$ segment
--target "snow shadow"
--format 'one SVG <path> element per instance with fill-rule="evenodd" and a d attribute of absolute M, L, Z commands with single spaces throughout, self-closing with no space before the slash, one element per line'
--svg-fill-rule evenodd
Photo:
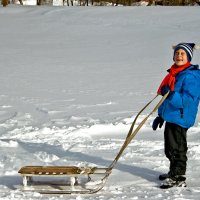
<path fill-rule="evenodd" d="M 22 178 L 19 176 L 9 175 L 7 176 L 0 176 L 0 185 L 4 186 L 12 190 L 15 190 L 16 188 L 16 186 L 22 185 Z"/>

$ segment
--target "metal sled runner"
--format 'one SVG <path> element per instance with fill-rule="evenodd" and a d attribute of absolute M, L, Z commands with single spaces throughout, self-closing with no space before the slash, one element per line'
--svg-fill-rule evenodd
<path fill-rule="evenodd" d="M 118 153 L 113 161 L 108 168 L 94 167 L 90 167 L 62 166 L 27 166 L 23 167 L 18 171 L 23 177 L 23 191 L 29 191 L 38 192 L 44 194 L 90 194 L 95 193 L 101 190 L 104 186 L 108 178 L 116 164 L 119 159 L 126 148 L 147 120 L 159 107 L 167 97 L 168 93 L 164 96 L 163 96 L 153 109 L 139 124 L 134 131 L 134 127 L 139 116 L 159 95 L 157 95 L 142 108 L 136 116 L 131 126 L 124 142 Z M 53 182 L 38 182 L 32 179 L 33 177 L 48 178 L 54 178 L 65 177 L 70 179 L 66 182 Z"/>

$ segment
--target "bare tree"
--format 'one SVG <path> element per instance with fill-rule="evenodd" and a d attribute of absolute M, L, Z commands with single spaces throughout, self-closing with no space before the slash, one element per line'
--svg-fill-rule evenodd
<path fill-rule="evenodd" d="M 2 0 L 2 4 L 4 8 L 5 7 L 8 5 L 8 0 Z"/>
<path fill-rule="evenodd" d="M 67 6 L 70 6 L 69 1 L 69 0 L 63 0 L 63 7 L 65 2 L 66 1 L 67 2 Z M 70 0 L 71 3 L 71 6 L 75 5 L 73 4 L 73 0 Z"/>

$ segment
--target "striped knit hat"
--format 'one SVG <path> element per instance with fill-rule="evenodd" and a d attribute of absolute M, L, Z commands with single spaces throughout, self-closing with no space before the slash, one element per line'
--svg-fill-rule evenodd
<path fill-rule="evenodd" d="M 189 63 L 192 59 L 193 55 L 193 49 L 194 49 L 198 48 L 196 44 L 195 46 L 195 43 L 179 43 L 178 45 L 174 46 L 173 45 L 174 53 L 173 59 L 174 59 L 175 53 L 177 50 L 182 49 L 186 52 Z"/>

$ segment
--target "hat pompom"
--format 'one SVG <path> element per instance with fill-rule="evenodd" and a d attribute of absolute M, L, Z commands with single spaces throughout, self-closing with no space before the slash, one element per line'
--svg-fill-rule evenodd
<path fill-rule="evenodd" d="M 195 43 L 194 49 L 197 49 L 195 50 L 200 49 L 200 45 L 196 44 Z"/>

